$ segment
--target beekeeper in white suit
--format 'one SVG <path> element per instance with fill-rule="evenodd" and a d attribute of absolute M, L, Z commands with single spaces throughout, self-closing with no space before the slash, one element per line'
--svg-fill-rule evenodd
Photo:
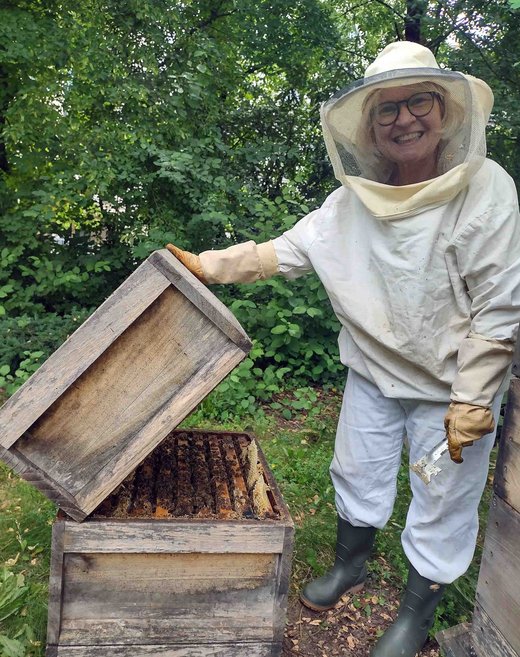
<path fill-rule="evenodd" d="M 482 80 L 440 68 L 431 52 L 417 43 L 399 42 L 388 45 L 366 71 L 364 78 L 336 94 L 322 106 L 321 117 L 326 144 L 340 187 L 317 209 L 275 240 L 259 245 L 249 242 L 195 256 L 168 244 L 168 248 L 206 283 L 250 282 L 280 273 L 291 280 L 314 270 L 324 285 L 342 327 L 339 339 L 341 360 L 349 369 L 331 468 L 338 514 L 336 558 L 332 571 L 305 586 L 300 600 L 313 610 L 329 610 L 345 592 L 360 590 L 366 577 L 366 566 L 377 528 L 382 528 L 391 516 L 404 437 L 408 438 L 411 461 L 419 459 L 448 433 L 452 462 L 427 487 L 415 474 L 410 478 L 413 495 L 401 541 L 410 565 L 407 586 L 397 619 L 375 646 L 373 657 L 413 657 L 423 646 L 445 586 L 465 572 L 473 556 L 478 527 L 478 506 L 486 480 L 502 393 L 506 386 L 520 312 L 520 226 L 517 196 L 512 179 L 486 155 L 485 127 L 493 104 L 493 93 Z"/>

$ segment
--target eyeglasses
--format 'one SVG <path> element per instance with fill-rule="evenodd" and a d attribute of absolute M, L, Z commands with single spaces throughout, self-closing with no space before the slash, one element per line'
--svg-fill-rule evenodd
<path fill-rule="evenodd" d="M 396 102 L 390 101 L 384 102 L 376 106 L 373 111 L 372 116 L 380 126 L 388 126 L 395 122 L 399 116 L 402 105 L 406 105 L 409 112 L 415 117 L 424 117 L 430 113 L 434 105 L 434 100 L 437 99 L 442 105 L 443 101 L 443 97 L 439 94 L 435 92 L 419 92 L 404 100 Z"/>

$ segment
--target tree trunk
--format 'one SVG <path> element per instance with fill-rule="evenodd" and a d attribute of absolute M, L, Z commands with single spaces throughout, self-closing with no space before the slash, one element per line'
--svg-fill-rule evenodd
<path fill-rule="evenodd" d="M 421 21 L 427 10 L 427 2 L 424 0 L 407 0 L 406 5 L 407 10 L 405 22 L 405 40 L 418 43 L 422 43 L 421 34 Z"/>

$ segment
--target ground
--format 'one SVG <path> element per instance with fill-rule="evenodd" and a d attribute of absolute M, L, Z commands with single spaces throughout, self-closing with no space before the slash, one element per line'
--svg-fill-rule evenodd
<path fill-rule="evenodd" d="M 314 612 L 301 605 L 296 596 L 291 595 L 289 602 L 287 623 L 284 640 L 282 657 L 368 657 L 377 639 L 396 617 L 400 595 L 399 591 L 385 582 L 375 582 L 369 578 L 363 592 L 355 596 L 345 595 L 335 607 L 327 612 Z M 423 657 L 440 657 L 439 645 L 434 641 L 429 641 L 419 655 Z"/>

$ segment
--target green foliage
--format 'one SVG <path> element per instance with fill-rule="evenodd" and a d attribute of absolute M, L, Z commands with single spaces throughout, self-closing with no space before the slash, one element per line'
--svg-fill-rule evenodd
<path fill-rule="evenodd" d="M 47 590 L 49 571 L 50 543 L 50 525 L 55 514 L 55 507 L 28 483 L 13 475 L 6 466 L 0 463 L 0 497 L 1 502 L 0 525 L 0 563 L 4 564 L 0 574 L 0 657 L 41 657 L 43 653 L 47 611 Z"/>
<path fill-rule="evenodd" d="M 45 360 L 52 353 L 60 346 L 71 333 L 77 329 L 89 313 L 89 309 L 76 309 L 64 315 L 54 313 L 0 317 L 0 332 L 3 338 L 0 344 L 0 387 L 9 395 L 13 394 Z"/>
<path fill-rule="evenodd" d="M 169 240 L 193 251 L 223 247 L 245 239 L 266 240 L 289 228 L 334 186 L 319 131 L 317 108 L 329 77 L 327 64 L 334 57 L 332 11 L 315 0 L 306 0 L 296 7 L 287 0 L 236 3 L 226 0 L 217 6 L 211 2 L 173 6 L 166 2 L 102 3 L 90 0 L 71 8 L 58 3 L 12 0 L 0 10 L 0 36 L 7 45 L 0 53 L 0 78 L 9 82 L 0 89 L 0 317 L 14 323 L 44 316 L 67 319 L 73 308 L 90 309 L 100 304 L 143 258 Z M 254 367 L 265 372 L 264 388 L 271 386 L 277 369 L 284 368 L 303 385 L 306 369 L 312 382 L 331 379 L 338 373 L 335 318 L 316 279 L 290 286 L 280 281 L 246 290 L 236 287 L 221 291 L 224 302 L 247 301 L 236 313 L 264 350 Z M 21 340 L 16 354 L 0 355 L 4 387 L 10 394 L 40 361 L 44 345 L 29 347 Z M 302 362 L 297 350 L 306 338 L 310 342 Z"/>
<path fill-rule="evenodd" d="M 0 571 L 0 621 L 4 620 L 13 614 L 19 612 L 23 606 L 28 589 L 25 583 L 25 578 L 23 574 L 15 575 L 4 567 Z"/>
<path fill-rule="evenodd" d="M 280 234 L 313 208 L 335 187 L 319 127 L 319 105 L 332 91 L 363 75 L 363 70 L 383 44 L 405 34 L 407 2 L 353 4 L 346 12 L 344 2 L 305 0 L 296 6 L 288 0 L 177 4 L 149 0 L 127 3 L 87 1 L 71 7 L 53 1 L 11 0 L 0 8 L 0 80 L 0 316 L 13 320 L 50 314 L 65 318 L 74 310 L 95 308 L 150 252 L 170 241 L 195 252 L 251 239 L 261 242 Z M 232 286 L 218 291 L 262 349 L 252 368 L 267 389 L 280 368 L 300 386 L 336 381 L 342 374 L 336 343 L 338 326 L 323 288 L 314 277 L 288 283 L 278 279 L 253 286 Z M 436 51 L 442 63 L 483 76 L 495 89 L 496 107 L 489 143 L 493 156 L 520 177 L 517 106 L 517 51 L 518 15 L 507 2 L 422 2 L 421 38 Z M 19 344 L 17 357 L 0 358 L 10 391 L 39 358 L 33 355 L 45 347 Z"/>

